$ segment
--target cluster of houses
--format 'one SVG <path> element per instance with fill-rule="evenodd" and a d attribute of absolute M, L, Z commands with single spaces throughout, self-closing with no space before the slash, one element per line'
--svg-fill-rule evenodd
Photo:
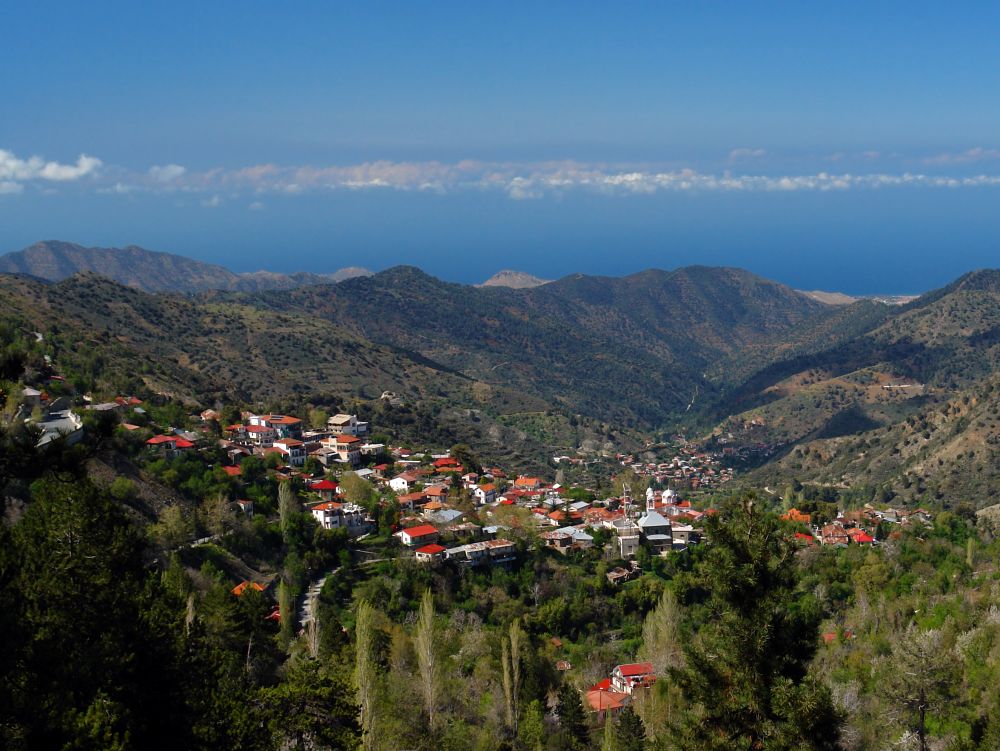
<path fill-rule="evenodd" d="M 647 477 L 661 484 L 684 485 L 689 487 L 693 490 L 717 487 L 732 480 L 734 476 L 734 470 L 729 466 L 724 466 L 721 460 L 723 453 L 705 451 L 690 445 L 683 445 L 669 461 L 655 462 L 640 462 L 632 455 L 620 455 L 616 457 L 622 466 L 630 468 L 639 476 Z"/>
<path fill-rule="evenodd" d="M 803 545 L 819 544 L 845 547 L 852 544 L 861 545 L 877 545 L 875 533 L 880 524 L 897 525 L 919 524 L 928 525 L 933 523 L 932 515 L 927 510 L 920 508 L 912 510 L 891 508 L 879 510 L 867 505 L 860 509 L 841 511 L 835 519 L 824 524 L 814 523 L 813 515 L 791 507 L 781 518 L 807 528 L 808 532 L 799 531 L 795 533 L 796 540 Z M 889 533 L 889 537 L 900 534 L 897 530 Z"/>
<path fill-rule="evenodd" d="M 360 466 L 366 458 L 377 457 L 384 453 L 385 446 L 367 441 L 370 423 L 358 420 L 357 415 L 339 414 L 330 417 L 324 430 L 303 430 L 302 419 L 290 415 L 274 414 L 258 415 L 247 413 L 242 416 L 242 422 L 226 426 L 223 431 L 225 438 L 224 445 L 234 460 L 237 456 L 278 454 L 284 463 L 293 468 L 302 468 L 309 457 L 313 457 L 319 464 L 328 469 L 339 467 L 354 468 Z"/>

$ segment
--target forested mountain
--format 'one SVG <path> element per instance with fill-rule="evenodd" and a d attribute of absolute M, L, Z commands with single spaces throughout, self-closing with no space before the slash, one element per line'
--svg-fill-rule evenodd
<path fill-rule="evenodd" d="M 799 443 L 849 437 L 873 430 L 906 430 L 907 421 L 934 422 L 932 415 L 1000 370 L 1000 273 L 977 271 L 901 307 L 864 300 L 834 307 L 741 270 L 693 267 L 668 272 L 652 270 L 619 278 L 574 275 L 534 288 L 475 287 L 444 282 L 411 267 L 398 267 L 367 277 L 265 292 L 208 291 L 194 297 L 150 294 L 90 275 L 75 276 L 53 285 L 21 277 L 0 277 L 7 305 L 4 312 L 35 330 L 60 329 L 82 364 L 99 356 L 102 375 L 204 403 L 233 399 L 253 403 L 291 394 L 300 399 L 372 400 L 387 390 L 445 413 L 461 437 L 490 442 L 526 457 L 545 447 L 572 452 L 585 442 L 600 446 L 615 431 L 683 430 L 696 435 L 715 431 L 736 444 L 776 444 L 780 456 Z M 899 474 L 892 463 L 867 455 L 836 481 L 881 481 Z M 803 478 L 830 480 L 833 472 L 800 462 Z M 947 463 L 919 468 L 926 481 Z M 979 484 L 976 502 L 986 501 Z"/>
<path fill-rule="evenodd" d="M 85 247 L 76 244 L 56 241 L 38 242 L 25 249 L 0 256 L 0 273 L 21 274 L 57 282 L 81 272 L 93 272 L 128 286 L 152 292 L 176 292 L 191 293 L 212 289 L 258 291 L 269 289 L 284 289 L 307 284 L 328 283 L 370 273 L 365 269 L 350 266 L 332 274 L 297 273 L 289 275 L 263 271 L 237 274 L 219 265 L 209 264 L 173 254 L 150 251 L 133 245 L 122 248 Z"/>
<path fill-rule="evenodd" d="M 411 350 L 482 382 L 538 395 L 557 409 L 590 414 L 635 425 L 653 426 L 677 417 L 689 404 L 718 389 L 722 378 L 705 378 L 718 360 L 761 347 L 771 351 L 800 326 L 811 325 L 837 314 L 837 309 L 820 304 L 784 286 L 739 270 L 692 267 L 670 272 L 653 270 L 618 278 L 575 275 L 532 289 L 477 288 L 444 282 L 411 267 L 397 267 L 370 277 L 348 280 L 335 286 L 303 287 L 287 293 L 260 295 L 259 302 L 284 312 L 304 310 L 348 328 L 370 340 Z"/>

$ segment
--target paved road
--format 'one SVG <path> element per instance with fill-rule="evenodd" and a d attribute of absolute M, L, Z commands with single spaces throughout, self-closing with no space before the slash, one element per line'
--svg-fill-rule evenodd
<path fill-rule="evenodd" d="M 305 627 L 313 618 L 313 613 L 316 602 L 324 584 L 328 577 L 333 576 L 341 569 L 337 567 L 311 582 L 300 603 L 298 619 L 301 627 Z"/>

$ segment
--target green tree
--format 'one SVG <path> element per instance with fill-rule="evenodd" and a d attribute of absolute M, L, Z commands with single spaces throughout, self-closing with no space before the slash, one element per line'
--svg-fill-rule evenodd
<path fill-rule="evenodd" d="M 782 529 L 776 516 L 762 511 L 752 493 L 723 508 L 720 513 L 709 517 L 705 533 L 711 545 L 696 569 L 696 582 L 707 597 L 702 620 L 684 648 L 685 665 L 668 673 L 692 706 L 675 724 L 677 746 L 688 750 L 739 749 L 766 751 L 837 748 L 840 721 L 827 689 L 808 676 L 808 667 L 817 647 L 820 610 L 813 597 L 798 590 L 794 546 Z"/>
<path fill-rule="evenodd" d="M 357 717 L 357 706 L 353 703 L 348 686 L 343 681 L 323 671 L 315 660 L 293 660 L 289 665 L 283 682 L 276 686 L 262 689 L 259 693 L 259 702 L 265 713 L 267 726 L 274 748 L 291 749 L 352 749 L 357 747 L 360 738 Z"/>
<path fill-rule="evenodd" d="M 378 498 L 377 494 L 371 484 L 353 472 L 345 472 L 340 479 L 340 484 L 346 501 L 360 506 L 369 511 L 374 511 Z"/>
<path fill-rule="evenodd" d="M 290 480 L 280 484 L 278 494 L 278 502 L 280 525 L 283 536 L 287 539 L 293 524 L 293 517 L 301 511 L 301 505 Z"/>
<path fill-rule="evenodd" d="M 355 630 L 355 682 L 357 689 L 357 702 L 359 709 L 363 748 L 368 751 L 375 747 L 376 735 L 376 719 L 375 712 L 378 690 L 378 666 L 376 656 L 376 645 L 378 640 L 375 609 L 367 602 L 362 600 L 357 606 Z"/>
<path fill-rule="evenodd" d="M 886 667 L 884 687 L 894 704 L 906 711 L 906 725 L 916 734 L 920 751 L 927 751 L 927 717 L 932 711 L 947 705 L 953 697 L 961 676 L 959 666 L 959 656 L 945 646 L 943 631 L 936 629 L 922 632 L 912 623 L 903 635 L 894 642 L 891 657 Z"/>
<path fill-rule="evenodd" d="M 562 734 L 560 747 L 567 749 L 583 749 L 589 746 L 589 735 L 584 708 L 578 690 L 568 682 L 564 682 L 558 691 L 556 712 L 558 716 Z"/>
<path fill-rule="evenodd" d="M 528 751 L 540 751 L 544 748 L 546 735 L 544 720 L 544 712 L 541 701 L 536 699 L 528 704 L 525 710 L 524 715 L 519 725 L 517 737 L 520 746 Z"/>
<path fill-rule="evenodd" d="M 437 657 L 434 623 L 434 608 L 432 592 L 428 589 L 424 592 L 421 602 L 414 642 L 418 666 L 420 692 L 422 696 L 430 728 L 433 733 L 437 724 L 437 710 L 440 688 L 440 668 Z"/>
<path fill-rule="evenodd" d="M 643 751 L 646 744 L 646 733 L 644 725 L 638 714 L 631 707 L 626 706 L 619 714 L 614 724 L 615 751 Z"/>

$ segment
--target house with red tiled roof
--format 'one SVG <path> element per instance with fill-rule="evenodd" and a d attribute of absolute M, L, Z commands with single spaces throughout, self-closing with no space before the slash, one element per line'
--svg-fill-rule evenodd
<path fill-rule="evenodd" d="M 194 448 L 195 444 L 180 437 L 175 435 L 158 435 L 148 439 L 145 443 L 149 451 L 158 453 L 167 458 L 171 458 L 179 454 Z"/>
<path fill-rule="evenodd" d="M 400 495 L 396 498 L 402 509 L 413 510 L 415 506 L 424 505 L 427 501 L 427 496 L 422 492 L 414 492 Z"/>
<path fill-rule="evenodd" d="M 492 483 L 489 483 L 477 486 L 472 490 L 472 494 L 478 505 L 488 505 L 492 504 L 496 501 L 497 495 L 496 486 Z"/>
<path fill-rule="evenodd" d="M 860 528 L 855 528 L 849 531 L 849 536 L 854 543 L 864 545 L 873 545 L 875 542 L 875 538 Z"/>
<path fill-rule="evenodd" d="M 589 689 L 586 693 L 586 703 L 590 712 L 595 713 L 597 722 L 601 723 L 619 714 L 630 702 L 630 695 L 626 693 L 617 691 L 612 688 L 610 679 L 604 679 Z"/>
<path fill-rule="evenodd" d="M 398 493 L 410 493 L 414 485 L 422 480 L 422 476 L 413 471 L 406 471 L 391 479 L 389 484 L 391 489 Z"/>
<path fill-rule="evenodd" d="M 612 690 L 631 695 L 636 688 L 648 686 L 655 682 L 656 677 L 652 663 L 646 662 L 618 665 L 612 670 L 611 677 Z"/>
<path fill-rule="evenodd" d="M 444 546 L 435 543 L 431 543 L 418 548 L 415 552 L 415 557 L 417 561 L 424 562 L 428 562 L 443 559 L 445 550 Z"/>
<path fill-rule="evenodd" d="M 515 480 L 514 485 L 515 489 L 531 491 L 540 489 L 542 483 L 539 478 L 535 477 L 520 476 Z"/>
<path fill-rule="evenodd" d="M 288 437 L 301 439 L 302 435 L 302 419 L 291 416 L 274 414 L 267 414 L 265 415 L 250 415 L 247 420 L 248 426 L 265 427 L 272 428 L 275 432 L 277 437 Z"/>
<path fill-rule="evenodd" d="M 304 465 L 306 456 L 306 452 L 302 441 L 294 438 L 281 438 L 274 441 L 272 447 L 281 451 L 287 465 L 294 467 L 300 467 Z"/>
<path fill-rule="evenodd" d="M 842 525 L 834 522 L 823 527 L 820 532 L 820 542 L 824 545 L 848 545 L 851 539 Z"/>
<path fill-rule="evenodd" d="M 438 530 L 433 526 L 429 524 L 422 524 L 416 526 L 407 528 L 395 533 L 400 539 L 403 544 L 407 546 L 420 546 L 431 543 L 437 542 L 440 536 Z"/>
<path fill-rule="evenodd" d="M 325 479 L 309 484 L 309 490 L 319 495 L 325 501 L 333 501 L 335 497 L 339 486 L 335 481 Z"/>
<path fill-rule="evenodd" d="M 794 532 L 794 539 L 796 543 L 801 545 L 810 546 L 815 543 L 815 538 L 811 535 L 799 532 Z"/>

